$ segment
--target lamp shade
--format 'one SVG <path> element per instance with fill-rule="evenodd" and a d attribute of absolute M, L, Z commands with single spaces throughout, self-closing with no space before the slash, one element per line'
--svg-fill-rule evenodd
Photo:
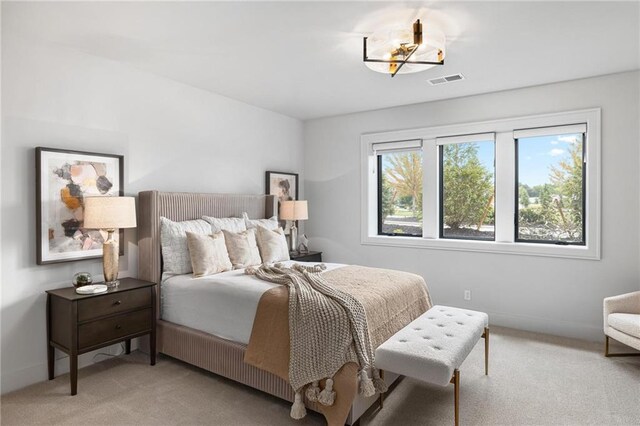
<path fill-rule="evenodd" d="M 280 220 L 308 220 L 308 206 L 306 200 L 300 200 L 298 201 L 285 201 L 281 202 L 280 209 Z"/>
<path fill-rule="evenodd" d="M 84 227 L 92 229 L 105 229 L 128 228 L 136 227 L 136 220 L 135 201 L 134 197 L 117 197 L 106 196 L 102 197 L 88 197 L 84 199 Z"/>

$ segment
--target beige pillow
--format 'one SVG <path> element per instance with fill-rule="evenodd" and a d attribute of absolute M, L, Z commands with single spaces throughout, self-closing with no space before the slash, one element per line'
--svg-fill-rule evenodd
<path fill-rule="evenodd" d="M 211 235 L 204 235 L 188 232 L 186 234 L 194 277 L 198 277 L 215 274 L 221 272 L 227 271 L 232 269 L 232 265 L 226 248 L 224 235 L 222 232 Z"/>
<path fill-rule="evenodd" d="M 236 233 L 225 230 L 222 230 L 224 236 L 228 254 L 234 269 L 238 269 L 261 264 L 262 262 L 256 240 L 256 232 L 254 228 Z"/>
<path fill-rule="evenodd" d="M 208 216 L 204 216 L 201 218 L 211 224 L 211 233 L 217 233 L 223 230 L 234 232 L 239 232 L 243 231 L 247 229 L 244 218 L 235 218 L 231 217 L 227 218 L 217 218 Z"/>
<path fill-rule="evenodd" d="M 270 263 L 288 260 L 290 260 L 287 240 L 281 227 L 274 230 L 270 230 L 261 226 L 257 226 L 257 241 L 261 257 L 263 263 Z"/>
<path fill-rule="evenodd" d="M 270 230 L 275 230 L 279 227 L 279 223 L 276 216 L 272 216 L 271 218 L 265 219 L 256 219 L 254 220 L 250 219 L 247 213 L 243 211 L 243 217 L 245 221 L 246 229 L 256 228 L 261 226 L 266 228 Z"/>
<path fill-rule="evenodd" d="M 163 272 L 173 274 L 186 274 L 192 272 L 192 266 L 187 241 L 186 232 L 194 233 L 204 235 L 211 233 L 211 225 L 205 221 L 200 219 L 180 222 L 174 222 L 164 217 L 160 217 L 161 225 L 160 234 L 163 265 Z"/>

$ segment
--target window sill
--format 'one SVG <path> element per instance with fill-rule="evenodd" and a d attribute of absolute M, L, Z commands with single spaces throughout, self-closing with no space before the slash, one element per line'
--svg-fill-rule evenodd
<path fill-rule="evenodd" d="M 594 248 L 587 246 L 568 246 L 551 244 L 502 242 L 488 241 L 442 239 L 419 237 L 383 236 L 377 235 L 375 236 L 363 236 L 361 244 L 366 245 L 400 247 L 475 252 L 504 254 L 534 256 L 566 258 L 590 260 L 600 260 L 600 253 Z"/>

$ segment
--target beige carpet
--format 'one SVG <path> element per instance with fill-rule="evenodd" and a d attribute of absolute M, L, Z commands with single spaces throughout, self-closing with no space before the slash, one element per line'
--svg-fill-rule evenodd
<path fill-rule="evenodd" d="M 461 424 L 508 425 L 640 425 L 640 357 L 622 358 L 604 358 L 601 345 L 549 336 L 492 327 L 490 376 L 483 376 L 483 345 L 479 343 L 461 368 Z M 39 424 L 118 425 L 122 424 L 157 425 L 324 425 L 322 416 L 311 413 L 302 421 L 289 419 L 290 404 L 162 355 L 156 367 L 149 367 L 145 354 L 133 353 L 84 368 L 79 373 L 79 392 L 77 396 L 69 397 L 68 374 L 6 395 L 1 398 L 1 425 Z M 374 412 L 362 418 L 362 425 L 453 425 L 453 387 L 432 386 L 406 378 L 387 397 L 383 410 Z"/>

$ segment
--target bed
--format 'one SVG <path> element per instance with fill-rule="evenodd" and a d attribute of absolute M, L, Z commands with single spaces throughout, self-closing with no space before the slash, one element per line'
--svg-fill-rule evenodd
<path fill-rule="evenodd" d="M 194 305 L 193 290 L 199 286 L 207 287 L 205 279 L 178 276 L 162 279 L 162 262 L 160 238 L 160 217 L 165 217 L 173 221 L 197 220 L 203 216 L 224 217 L 240 217 L 244 211 L 252 218 L 268 218 L 274 215 L 277 207 L 275 197 L 270 195 L 243 195 L 188 193 L 145 191 L 139 193 L 138 222 L 138 241 L 139 255 L 138 278 L 158 283 L 157 351 L 167 355 L 291 402 L 294 398 L 294 392 L 288 382 L 279 376 L 244 362 L 253 319 L 249 313 L 243 323 L 228 325 L 221 322 L 225 317 L 224 310 L 234 306 L 236 310 L 254 311 L 261 292 L 275 285 L 264 281 L 263 288 L 248 285 L 245 293 L 238 295 L 237 283 L 242 272 L 229 271 L 213 278 L 219 283 L 216 295 L 210 294 L 209 304 L 219 308 L 206 310 L 210 314 L 207 319 L 202 315 L 185 315 L 185 309 L 180 307 Z M 362 414 L 378 399 L 374 396 L 367 398 L 357 394 L 345 422 L 350 425 L 355 424 Z M 310 410 L 321 412 L 322 408 L 315 403 L 305 402 Z M 398 376 L 386 376 L 387 382 L 393 382 Z M 217 323 L 219 327 L 210 327 Z"/>

